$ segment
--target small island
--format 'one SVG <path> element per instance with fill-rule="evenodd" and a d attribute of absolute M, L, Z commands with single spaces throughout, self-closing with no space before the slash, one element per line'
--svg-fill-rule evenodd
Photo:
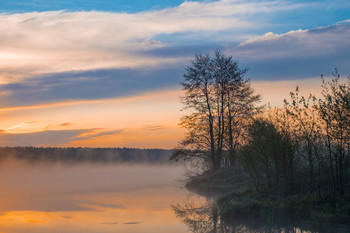
<path fill-rule="evenodd" d="M 259 106 L 260 95 L 255 93 L 245 75 L 248 69 L 240 69 L 237 62 L 217 50 L 214 56 L 199 54 L 186 70 L 182 84 L 184 92 L 182 102 L 189 113 L 182 118 L 180 125 L 187 129 L 187 133 L 170 159 L 186 163 L 188 168 L 188 180 L 186 186 L 191 191 L 214 198 L 217 208 L 213 213 L 228 221 L 241 218 L 253 218 L 269 222 L 315 222 L 325 224 L 348 224 L 350 217 L 349 173 L 350 157 L 350 79 L 343 81 L 336 68 L 330 80 L 321 76 L 322 93 L 310 94 L 306 97 L 301 94 L 299 86 L 290 93 L 290 98 L 283 101 L 285 106 L 273 109 L 268 106 Z"/>

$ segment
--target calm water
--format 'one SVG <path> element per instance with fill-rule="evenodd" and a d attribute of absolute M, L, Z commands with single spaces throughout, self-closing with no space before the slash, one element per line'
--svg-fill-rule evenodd
<path fill-rule="evenodd" d="M 173 204 L 185 202 L 194 196 L 184 189 L 181 180 L 183 171 L 181 167 L 172 165 L 159 165 L 155 166 L 139 164 L 135 165 L 115 164 L 111 165 L 101 164 L 67 164 L 29 163 L 24 161 L 13 160 L 2 162 L 0 166 L 0 233 L 26 233 L 55 232 L 59 233 L 66 232 L 97 232 L 101 233 L 108 232 L 143 232 L 147 233 L 168 232 L 180 233 L 187 232 L 187 227 L 177 219 L 172 208 Z"/>
<path fill-rule="evenodd" d="M 34 163 L 16 160 L 8 160 L 0 162 L 0 233 L 70 233 L 81 232 L 88 233 L 92 232 L 101 233 L 177 233 L 194 232 L 199 233 L 250 232 L 334 232 L 334 229 L 320 231 L 303 230 L 294 226 L 284 227 L 244 224 L 238 222 L 227 224 L 219 219 L 218 210 L 213 201 L 189 192 L 183 186 L 183 170 L 180 166 L 170 165 L 156 165 L 136 164 L 132 165 L 120 164 L 100 164 L 88 163 L 76 164 L 38 162 Z M 338 227 L 335 232 L 348 232 L 349 227 L 343 231 Z"/>

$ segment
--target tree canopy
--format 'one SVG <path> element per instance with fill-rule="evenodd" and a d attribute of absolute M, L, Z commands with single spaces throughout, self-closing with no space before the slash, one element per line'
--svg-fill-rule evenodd
<path fill-rule="evenodd" d="M 173 159 L 183 159 L 187 160 L 198 159 L 214 170 L 218 169 L 224 163 L 234 163 L 235 152 L 238 148 L 238 141 L 241 139 L 243 119 L 249 117 L 255 113 L 257 109 L 256 104 L 260 99 L 260 95 L 256 95 L 251 87 L 249 80 L 244 78 L 247 70 L 239 68 L 238 62 L 233 60 L 232 56 L 227 56 L 218 50 L 213 56 L 206 54 L 202 54 L 196 55 L 194 60 L 191 65 L 187 67 L 182 85 L 185 94 L 182 98 L 182 102 L 186 108 L 190 110 L 190 114 L 183 116 L 180 125 L 187 129 L 186 137 L 180 142 L 180 148 L 172 156 Z"/>

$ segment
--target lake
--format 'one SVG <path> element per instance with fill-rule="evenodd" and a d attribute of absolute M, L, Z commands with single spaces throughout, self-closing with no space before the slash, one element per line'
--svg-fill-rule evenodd
<path fill-rule="evenodd" d="M 183 171 L 180 166 L 172 165 L 116 164 L 97 164 L 91 163 L 73 164 L 40 162 L 32 163 L 22 160 L 8 159 L 0 164 L 0 232 L 9 233 L 71 232 L 107 232 L 143 232 L 147 233 L 166 232 L 187 232 L 186 226 L 177 219 L 171 206 L 194 196 L 183 188 L 182 175 Z"/>
<path fill-rule="evenodd" d="M 55 162 L 51 163 L 42 161 L 36 162 L 8 158 L 0 162 L 0 233 L 74 233 L 78 232 L 95 233 L 108 233 L 112 232 L 131 233 L 177 233 L 194 232 L 198 233 L 221 232 L 314 232 L 293 227 L 283 228 L 279 227 L 251 226 L 238 223 L 224 223 L 217 215 L 217 210 L 213 201 L 187 191 L 184 187 L 184 170 L 180 165 L 160 164 L 154 165 L 142 163 L 131 164 L 127 163 L 95 163 L 91 162 L 71 163 Z M 348 228 L 343 231 L 347 232 Z"/>

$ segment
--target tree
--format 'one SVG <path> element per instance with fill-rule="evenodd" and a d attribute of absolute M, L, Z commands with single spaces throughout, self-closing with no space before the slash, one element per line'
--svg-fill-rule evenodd
<path fill-rule="evenodd" d="M 320 101 L 318 110 L 321 118 L 323 120 L 327 149 L 328 147 L 328 153 L 331 175 L 331 182 L 333 187 L 333 191 L 336 191 L 341 194 L 345 194 L 344 186 L 347 182 L 347 177 L 349 165 L 350 151 L 350 79 L 345 83 L 339 83 L 340 76 L 336 68 L 333 74 L 334 78 L 330 81 L 326 82 L 323 78 L 323 91 L 322 93 L 323 97 Z"/>
<path fill-rule="evenodd" d="M 297 85 L 295 92 L 290 92 L 291 103 L 285 99 L 284 101 L 286 113 L 291 117 L 293 121 L 293 125 L 291 125 L 295 139 L 299 143 L 300 149 L 299 151 L 302 157 L 306 159 L 308 164 L 309 169 L 310 187 L 311 191 L 315 191 L 315 171 L 314 173 L 315 161 L 316 159 L 320 159 L 319 153 L 319 148 L 321 137 L 321 127 L 319 123 L 319 119 L 317 109 L 318 103 L 316 97 L 310 94 L 308 98 L 299 95 L 299 88 Z"/>
<path fill-rule="evenodd" d="M 248 129 L 248 142 L 242 149 L 242 155 L 241 157 L 242 163 L 249 174 L 253 178 L 257 190 L 263 188 L 269 190 L 277 188 L 281 188 L 282 191 L 289 191 L 293 188 L 294 178 L 294 159 L 295 145 L 288 130 L 283 126 L 278 127 L 277 119 L 271 120 L 260 117 L 253 120 Z"/>
<path fill-rule="evenodd" d="M 243 78 L 248 69 L 240 69 L 237 62 L 233 60 L 231 56 L 225 56 L 218 50 L 212 58 L 208 53 L 204 55 L 200 54 L 195 56 L 195 60 L 186 70 L 184 76 L 184 80 L 181 84 L 185 93 L 182 99 L 182 103 L 192 112 L 182 118 L 180 125 L 188 130 L 184 139 L 180 144 L 181 149 L 178 150 L 173 154 L 172 159 L 194 159 L 199 158 L 216 170 L 222 165 L 222 161 L 225 153 L 228 154 L 228 150 L 234 150 L 234 135 L 242 129 L 235 123 L 236 118 L 252 115 L 255 110 L 255 103 L 260 99 L 260 95 L 254 95 L 248 80 Z"/>

